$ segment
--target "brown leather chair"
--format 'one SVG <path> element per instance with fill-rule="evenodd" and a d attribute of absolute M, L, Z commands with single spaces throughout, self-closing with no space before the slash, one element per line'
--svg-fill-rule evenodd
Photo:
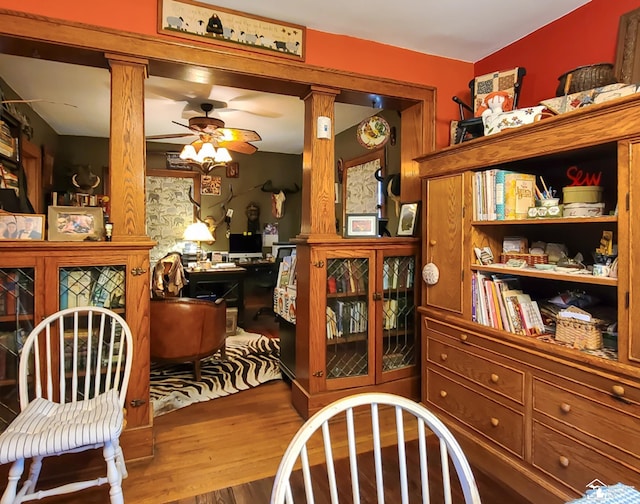
<path fill-rule="evenodd" d="M 215 302 L 204 300 L 188 298 L 166 298 L 162 299 L 152 299 L 150 305 L 150 344 L 151 360 L 158 361 L 188 362 L 193 360 L 195 379 L 200 382 L 200 360 L 214 354 L 220 350 L 222 359 L 226 358 L 225 348 L 226 332 L 226 303 L 222 299 Z"/>

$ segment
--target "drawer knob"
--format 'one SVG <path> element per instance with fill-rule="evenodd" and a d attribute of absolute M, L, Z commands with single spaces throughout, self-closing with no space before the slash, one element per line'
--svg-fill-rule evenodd
<path fill-rule="evenodd" d="M 613 385 L 612 387 L 612 391 L 614 395 L 619 397 L 623 397 L 625 393 L 624 387 L 620 385 Z"/>
<path fill-rule="evenodd" d="M 490 379 L 492 383 L 498 383 L 499 379 L 499 377 L 498 375 L 494 373 L 495 374 L 491 374 Z"/>
<path fill-rule="evenodd" d="M 443 398 L 446 398 L 448 394 L 447 393 L 445 390 L 441 390 L 440 392 L 440 396 Z"/>
<path fill-rule="evenodd" d="M 569 460 L 568 458 L 564 456 L 560 456 L 559 461 L 560 465 L 565 468 L 569 466 Z"/>
<path fill-rule="evenodd" d="M 571 411 L 571 407 L 570 405 L 566 403 L 562 403 L 560 407 L 562 412 L 567 413 L 568 413 Z"/>
<path fill-rule="evenodd" d="M 493 427 L 497 427 L 499 424 L 499 419 L 492 417 L 491 420 L 491 424 Z"/>
<path fill-rule="evenodd" d="M 441 353 L 440 357 L 442 361 L 446 361 L 448 359 L 448 355 L 447 354 L 443 352 L 444 353 Z"/>
<path fill-rule="evenodd" d="M 460 341 L 465 342 L 468 340 L 468 335 L 466 334 L 461 334 L 460 337 Z"/>

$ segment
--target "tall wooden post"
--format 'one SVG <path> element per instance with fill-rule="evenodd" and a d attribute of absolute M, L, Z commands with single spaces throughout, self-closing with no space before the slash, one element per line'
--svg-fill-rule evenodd
<path fill-rule="evenodd" d="M 335 98 L 339 91 L 334 89 L 312 86 L 311 91 L 305 98 L 305 114 L 302 189 L 302 201 L 301 238 L 318 238 L 324 235 L 330 235 L 334 239 L 336 234 L 335 223 L 335 195 L 334 184 L 335 180 L 334 145 L 334 108 Z M 331 131 L 330 138 L 318 138 L 318 117 L 328 117 Z"/>
<path fill-rule="evenodd" d="M 145 220 L 145 176 L 146 156 L 144 122 L 144 80 L 147 76 L 147 60 L 111 54 L 105 54 L 109 61 L 111 74 L 111 104 L 109 170 L 111 207 L 110 212 L 110 220 L 114 225 L 113 236 L 115 241 L 119 239 L 133 240 L 146 239 Z"/>

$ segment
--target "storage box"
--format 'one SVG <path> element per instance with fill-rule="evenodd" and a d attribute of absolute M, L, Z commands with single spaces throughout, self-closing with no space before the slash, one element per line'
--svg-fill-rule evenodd
<path fill-rule="evenodd" d="M 531 254 L 509 253 L 502 253 L 501 256 L 501 263 L 506 263 L 510 259 L 514 259 L 525 260 L 529 266 L 533 266 L 536 264 L 548 264 L 548 254 Z"/>
<path fill-rule="evenodd" d="M 556 315 L 556 328 L 555 339 L 560 342 L 571 344 L 574 348 L 581 349 L 594 350 L 601 349 L 603 345 L 602 333 L 599 327 L 600 320 L 595 318 L 590 318 L 590 320 L 582 320 L 573 316 L 580 316 L 591 317 L 588 313 L 576 307 L 572 306 Z M 561 316 L 564 312 L 567 316 Z"/>
<path fill-rule="evenodd" d="M 563 188 L 563 202 L 565 205 L 571 203 L 598 203 L 602 201 L 603 186 L 568 186 Z"/>
<path fill-rule="evenodd" d="M 603 215 L 605 203 L 571 203 L 563 205 L 563 217 L 597 217 Z"/>

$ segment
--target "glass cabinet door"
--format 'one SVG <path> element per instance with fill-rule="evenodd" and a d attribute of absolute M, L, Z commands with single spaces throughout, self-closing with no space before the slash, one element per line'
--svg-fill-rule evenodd
<path fill-rule="evenodd" d="M 416 258 L 412 256 L 385 256 L 383 260 L 382 273 L 382 300 L 381 313 L 382 337 L 380 347 L 382 373 L 409 367 L 416 365 L 417 357 L 417 349 L 415 333 L 416 319 L 414 294 L 415 290 L 415 272 Z"/>
<path fill-rule="evenodd" d="M 328 385 L 330 379 L 362 377 L 372 374 L 370 368 L 372 343 L 369 332 L 369 278 L 370 260 L 367 256 L 360 258 L 335 258 L 327 260 L 326 323 L 326 376 Z"/>
<path fill-rule="evenodd" d="M 1 268 L 0 273 L 0 431 L 3 431 L 16 416 L 19 411 L 17 388 L 18 368 L 19 357 L 22 346 L 26 338 L 34 327 L 34 268 Z"/>
<path fill-rule="evenodd" d="M 125 310 L 125 266 L 121 265 L 101 266 L 63 267 L 59 268 L 59 308 L 63 309 L 79 306 L 96 306 L 108 308 L 122 315 Z"/>

